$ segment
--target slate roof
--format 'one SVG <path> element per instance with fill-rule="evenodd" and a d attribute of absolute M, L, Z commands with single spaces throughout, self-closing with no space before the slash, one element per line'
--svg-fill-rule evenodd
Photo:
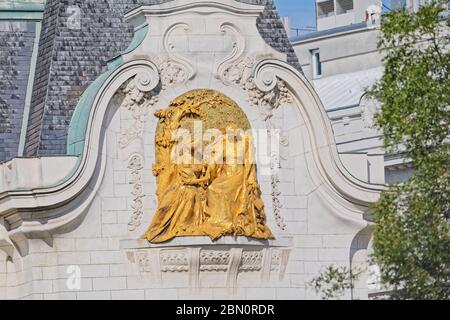
<path fill-rule="evenodd" d="M 30 66 L 35 34 L 35 23 L 30 21 L 12 21 L 0 20 L 0 162 L 18 155 L 19 142 L 22 127 L 22 123 Z"/>
<path fill-rule="evenodd" d="M 66 153 L 67 130 L 74 110 L 83 91 L 102 73 L 106 70 L 106 61 L 126 49 L 132 38 L 132 28 L 123 21 L 124 12 L 143 4 L 154 4 L 168 0 L 110 0 L 106 1 L 92 0 L 47 0 L 44 15 L 30 114 L 26 136 L 25 154 L 29 156 L 44 155 L 60 155 Z M 238 0 L 246 3 L 266 5 L 266 9 L 257 22 L 261 35 L 271 46 L 280 51 L 288 54 L 288 62 L 301 71 L 301 68 L 272 0 Z M 73 12 L 67 9 L 75 5 L 81 8 L 81 30 L 72 30 L 68 22 Z"/>

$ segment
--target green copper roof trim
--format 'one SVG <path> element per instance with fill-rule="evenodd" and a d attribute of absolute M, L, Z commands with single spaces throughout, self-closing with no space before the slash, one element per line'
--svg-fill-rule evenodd
<path fill-rule="evenodd" d="M 125 51 L 123 54 L 127 54 L 131 52 L 137 48 L 143 41 L 148 32 L 149 28 L 149 24 L 144 24 L 134 29 L 134 36 L 129 46 Z"/>
<path fill-rule="evenodd" d="M 108 61 L 108 67 L 113 67 L 117 65 L 118 64 L 122 64 L 123 62 L 123 55 L 127 54 L 135 50 L 143 41 L 145 37 L 148 32 L 149 28 L 148 24 L 144 24 L 134 30 L 134 36 L 128 48 L 122 53 L 113 58 Z"/>
<path fill-rule="evenodd" d="M 85 135 L 89 118 L 91 108 L 100 89 L 108 78 L 117 68 L 114 68 L 101 75 L 88 87 L 82 95 L 72 117 L 69 127 L 67 145 L 67 155 L 80 156 L 83 154 L 85 138 Z"/>
<path fill-rule="evenodd" d="M 135 50 L 143 41 L 148 31 L 148 25 L 145 25 L 135 30 L 134 36 L 132 42 L 125 52 L 109 60 L 107 64 L 108 70 L 97 78 L 83 93 L 76 107 L 69 126 L 67 142 L 67 155 L 82 157 L 85 145 L 85 137 L 92 106 L 100 90 L 106 81 L 118 68 L 124 64 L 123 55 Z"/>
<path fill-rule="evenodd" d="M 35 12 L 23 11 L 19 12 L 11 11 L 4 11 L 0 10 L 0 20 L 6 20 L 10 21 L 19 20 L 34 20 L 41 21 L 43 18 L 43 12 Z"/>
<path fill-rule="evenodd" d="M 0 0 L 0 20 L 42 20 L 45 4 L 45 0 L 32 2 L 28 1 L 8 1 Z"/>
<path fill-rule="evenodd" d="M 33 2 L 27 1 L 8 1 L 4 2 L 4 1 L 0 2 L 0 11 L 10 11 L 15 12 L 24 11 L 31 12 L 36 11 L 34 12 L 44 11 L 45 4 L 44 0 L 38 2 L 37 1 Z"/>

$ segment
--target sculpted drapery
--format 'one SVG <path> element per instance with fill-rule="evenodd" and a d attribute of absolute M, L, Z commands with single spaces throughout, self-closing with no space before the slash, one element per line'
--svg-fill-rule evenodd
<path fill-rule="evenodd" d="M 244 113 L 235 103 L 225 96 L 212 90 L 194 90 L 174 100 L 167 109 L 156 112 L 156 116 L 160 119 L 156 135 L 156 163 L 152 169 L 157 179 L 158 186 L 157 190 L 158 206 L 152 222 L 144 237 L 152 243 L 162 243 L 175 237 L 188 236 L 209 236 L 213 241 L 225 235 L 244 236 L 261 239 L 268 239 L 274 237 L 265 222 L 264 204 L 261 198 L 261 193 L 257 178 L 254 157 L 253 140 L 250 134 L 243 132 L 251 128 Z M 203 130 L 215 129 L 221 132 L 220 138 L 209 143 L 211 157 L 205 157 L 197 152 L 204 149 L 205 142 L 193 139 L 187 150 L 195 161 L 187 163 L 174 161 L 178 141 L 174 138 L 174 130 L 185 129 L 195 136 L 194 121 L 201 121 Z M 232 150 L 235 157 L 230 159 L 229 152 L 224 150 Z M 223 150 L 222 154 L 216 150 Z"/>

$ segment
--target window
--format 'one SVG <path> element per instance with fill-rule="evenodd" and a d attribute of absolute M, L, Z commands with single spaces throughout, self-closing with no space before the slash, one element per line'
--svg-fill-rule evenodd
<path fill-rule="evenodd" d="M 317 14 L 319 18 L 323 18 L 334 15 L 334 9 L 335 11 L 334 4 L 334 0 L 330 0 L 328 1 L 318 2 L 317 5 Z"/>
<path fill-rule="evenodd" d="M 353 0 L 337 0 L 336 3 L 336 13 L 339 14 L 343 14 L 347 13 L 352 12 L 354 8 L 353 4 Z"/>
<path fill-rule="evenodd" d="M 313 77 L 313 78 L 317 78 L 321 76 L 322 74 L 322 66 L 320 58 L 320 54 L 319 49 L 315 49 L 311 51 L 312 59 Z"/>

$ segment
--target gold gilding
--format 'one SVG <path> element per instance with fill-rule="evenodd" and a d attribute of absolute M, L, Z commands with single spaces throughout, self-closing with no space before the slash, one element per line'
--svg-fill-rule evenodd
<path fill-rule="evenodd" d="M 160 119 L 156 134 L 156 163 L 153 167 L 153 172 L 157 179 L 157 189 L 158 207 L 152 222 L 144 237 L 153 243 L 161 243 L 180 236 L 208 236 L 214 240 L 226 235 L 243 236 L 261 239 L 273 238 L 271 231 L 265 223 L 264 203 L 261 198 L 260 187 L 257 180 L 256 169 L 253 159 L 253 139 L 248 133 L 230 137 L 224 134 L 217 141 L 213 141 L 212 145 L 221 144 L 225 151 L 228 143 L 234 149 L 240 142 L 243 146 L 241 154 L 242 161 L 200 161 L 194 164 L 181 164 L 173 161 L 171 156 L 177 142 L 173 138 L 173 132 L 178 129 L 186 129 L 195 137 L 194 121 L 201 121 L 203 130 L 217 129 L 223 132 L 238 131 L 243 132 L 251 128 L 245 115 L 236 103 L 220 93 L 210 90 L 193 90 L 174 100 L 167 109 L 158 111 L 154 114 Z M 191 147 L 193 151 L 199 142 L 194 140 Z"/>

